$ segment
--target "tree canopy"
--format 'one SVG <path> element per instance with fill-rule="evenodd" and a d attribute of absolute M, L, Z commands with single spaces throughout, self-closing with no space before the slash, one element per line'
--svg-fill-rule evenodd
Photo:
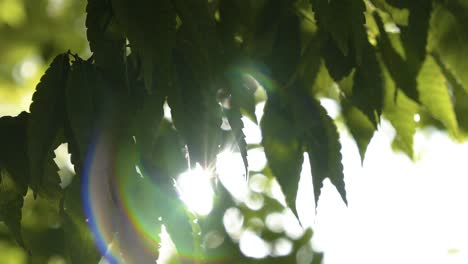
<path fill-rule="evenodd" d="M 82 6 L 90 55 L 77 54 L 83 47 L 77 36 L 66 31 L 69 24 L 53 23 L 46 29 L 58 32 L 45 38 L 44 27 L 35 27 L 41 15 L 32 11 L 42 3 L 24 3 L 27 16 L 14 19 L 0 12 L 0 34 L 11 34 L 12 44 L 33 42 L 40 48 L 44 61 L 52 61 L 37 85 L 28 112 L 0 117 L 0 221 L 5 224 L 14 240 L 29 253 L 33 262 L 44 263 L 44 256 L 60 255 L 69 263 L 98 263 L 102 256 L 112 263 L 152 263 L 160 256 L 161 230 L 168 233 L 177 251 L 172 263 L 321 263 L 321 254 L 310 249 L 311 229 L 296 237 L 262 227 L 268 215 L 290 208 L 297 216 L 296 197 L 303 162 L 311 166 L 315 201 L 311 201 L 311 211 L 319 201 L 323 181 L 328 178 L 347 204 L 340 142 L 336 122 L 342 122 L 356 141 L 363 163 L 368 144 L 383 119 L 388 120 L 397 132 L 392 147 L 414 159 L 413 138 L 417 129 L 429 126 L 444 130 L 455 140 L 462 141 L 468 134 L 468 19 L 468 2 L 461 0 L 404 1 L 400 0 L 158 0 L 89 0 L 66 9 L 75 15 Z M 285 197 L 285 204 L 263 191 L 248 191 L 264 203 L 260 210 L 236 198 L 217 178 L 216 160 L 227 150 L 240 155 L 242 171 L 246 179 L 252 174 L 262 174 L 268 182 L 277 181 Z M 288 254 L 271 254 L 259 260 L 242 255 L 235 237 L 223 221 L 227 212 L 242 216 L 241 227 L 252 229 L 263 239 L 273 244 L 287 237 L 292 249 Z M 215 192 L 215 203 L 210 214 L 203 216 L 188 209 L 173 179 L 187 172 L 209 173 Z M 22 214 L 26 199 L 31 191 L 33 196 L 29 206 L 46 207 L 56 226 L 34 234 Z M 67 144 L 75 174 L 69 183 L 58 172 L 54 151 L 63 143 Z M 260 144 L 248 144 L 245 139 L 243 117 L 261 126 L 262 138 Z M 248 149 L 263 148 L 268 161 L 267 167 L 254 171 L 247 157 Z M 320 102 L 323 97 L 333 99 L 341 106 L 341 116 L 334 121 Z M 256 104 L 266 101 L 261 121 L 255 113 Z M 96 214 L 105 214 L 112 222 L 102 224 Z M 0 45 L 0 53 L 7 53 L 9 42 Z M 45 239 L 57 241 L 46 246 L 37 242 Z M 0 5 L 15 5 L 5 0 Z"/>

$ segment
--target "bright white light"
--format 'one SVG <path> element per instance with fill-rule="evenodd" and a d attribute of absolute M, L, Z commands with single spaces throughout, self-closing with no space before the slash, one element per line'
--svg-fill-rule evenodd
<path fill-rule="evenodd" d="M 263 148 L 254 148 L 256 149 L 252 149 L 248 150 L 247 157 L 249 165 L 249 169 L 252 171 L 262 171 L 265 167 L 267 163 L 267 160 Z"/>
<path fill-rule="evenodd" d="M 164 102 L 163 106 L 163 110 L 164 118 L 169 121 L 172 122 L 172 118 L 171 109 L 168 104 L 167 102 L 168 101 Z"/>
<path fill-rule="evenodd" d="M 241 234 L 244 221 L 244 219 L 243 215 L 239 209 L 234 207 L 226 210 L 223 217 L 223 223 L 227 233 L 229 234 L 231 238 L 235 240 L 239 240 Z"/>
<path fill-rule="evenodd" d="M 245 199 L 246 195 L 248 194 L 248 190 L 247 183 L 245 179 L 245 168 L 240 154 L 226 150 L 217 155 L 216 166 L 216 170 L 218 177 L 221 182 L 226 188 L 236 199 L 241 201 Z"/>
<path fill-rule="evenodd" d="M 421 117 L 420 116 L 419 114 L 415 114 L 413 118 L 415 122 L 420 122 Z"/>
<path fill-rule="evenodd" d="M 326 98 L 321 98 L 320 100 L 320 104 L 325 108 L 329 116 L 333 119 L 337 118 L 339 116 L 341 109 L 340 110 L 340 105 L 334 100 Z"/>
<path fill-rule="evenodd" d="M 258 144 L 260 143 L 262 138 L 261 133 L 259 126 L 249 119 L 250 118 L 243 117 L 241 119 L 244 125 L 243 132 L 245 135 L 245 139 L 247 144 Z"/>
<path fill-rule="evenodd" d="M 28 79 L 32 77 L 37 73 L 38 69 L 37 61 L 33 60 L 27 60 L 21 64 L 20 69 L 20 73 L 23 78 L 24 79 Z"/>
<path fill-rule="evenodd" d="M 300 219 L 310 221 L 307 225 L 312 225 L 314 230 L 313 243 L 316 250 L 324 251 L 325 264 L 360 263 L 366 264 L 377 263 L 399 263 L 403 264 L 422 263 L 432 264 L 441 263 L 460 264 L 468 262 L 468 215 L 460 208 L 465 208 L 468 197 L 466 190 L 468 184 L 466 158 L 468 154 L 468 144 L 458 144 L 451 141 L 447 135 L 436 131 L 418 132 L 415 136 L 415 148 L 419 158 L 415 164 L 404 155 L 394 153 L 390 146 L 395 133 L 384 119 L 381 126 L 374 136 L 368 148 L 364 167 L 360 167 L 359 151 L 348 133 L 341 131 L 341 138 L 345 180 L 349 207 L 344 205 L 335 188 L 328 180 L 324 182 L 316 216 L 314 216 L 311 197 L 304 195 L 308 193 L 299 191 L 298 205 L 302 210 L 303 215 L 307 213 L 311 215 Z"/>
<path fill-rule="evenodd" d="M 273 256 L 285 256 L 291 253 L 293 246 L 291 241 L 287 239 L 283 238 L 278 238 L 280 239 L 275 240 L 273 244 L 272 253 Z"/>
<path fill-rule="evenodd" d="M 183 173 L 178 177 L 177 182 L 177 187 L 179 191 L 181 198 L 190 210 L 194 212 L 199 215 L 207 215 L 212 210 L 213 204 L 213 199 L 214 193 L 212 187 L 210 178 L 210 174 L 197 164 L 197 166 L 193 169 Z"/>
<path fill-rule="evenodd" d="M 254 258 L 264 258 L 269 255 L 271 251 L 270 247 L 271 246 L 267 243 L 255 233 L 249 230 L 245 230 L 242 234 L 239 243 L 240 249 L 242 253 L 246 256 Z"/>

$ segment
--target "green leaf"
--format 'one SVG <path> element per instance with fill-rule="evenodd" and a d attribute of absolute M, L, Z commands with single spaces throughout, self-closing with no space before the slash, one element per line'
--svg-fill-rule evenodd
<path fill-rule="evenodd" d="M 317 73 L 315 79 L 316 80 L 312 83 L 311 88 L 307 89 L 310 93 L 308 94 L 317 95 L 328 97 L 332 97 L 333 98 L 334 93 L 336 89 L 333 89 L 335 83 L 331 76 L 330 76 L 328 71 L 323 62 L 321 62 Z"/>
<path fill-rule="evenodd" d="M 435 61 L 432 56 L 427 56 L 425 61 L 417 78 L 421 101 L 423 104 L 435 118 L 442 122 L 452 135 L 457 137 L 458 133 L 458 125 L 454 111 L 452 100 L 448 90 L 447 82 L 441 70 Z"/>
<path fill-rule="evenodd" d="M 419 105 L 408 97 L 403 93 L 397 93 L 397 88 L 388 71 L 384 68 L 385 91 L 384 116 L 389 120 L 396 131 L 396 134 L 393 145 L 396 146 L 412 159 L 414 158 L 413 141 L 417 125 L 413 117 L 419 112 Z"/>
<path fill-rule="evenodd" d="M 375 130 L 375 126 L 371 123 L 365 114 L 355 107 L 346 100 L 342 101 L 343 110 L 343 114 L 345 122 L 358 147 L 361 159 L 361 163 L 364 163 L 365 154 L 369 143 L 373 135 Z"/>
<path fill-rule="evenodd" d="M 117 84 L 120 85 L 126 84 L 126 53 L 126 37 L 121 33 L 116 20 L 113 14 L 113 11 L 109 1 L 97 0 L 89 0 L 86 9 L 87 15 L 86 19 L 87 37 L 96 65 L 103 70 L 106 76 Z"/>
<path fill-rule="evenodd" d="M 54 151 L 53 145 L 63 124 L 65 108 L 64 103 L 64 94 L 67 76 L 69 69 L 69 61 L 68 54 L 61 54 L 55 58 L 37 86 L 36 91 L 33 96 L 33 101 L 30 107 L 31 114 L 28 126 L 28 153 L 31 172 L 31 187 L 36 195 L 41 194 L 40 190 L 45 181 L 45 165 L 52 152 Z"/>
<path fill-rule="evenodd" d="M 445 66 L 453 75 L 458 82 L 468 91 L 468 75 L 466 74 L 468 71 L 468 60 L 460 58 L 468 58 L 468 46 L 465 44 L 468 43 L 468 33 L 466 29 L 468 27 L 468 23 L 466 17 L 467 7 L 464 8 L 454 1 L 450 1 L 450 3 L 443 3 L 446 5 L 437 5 L 431 17 L 429 39 L 428 48 L 429 50 L 438 54 L 442 62 Z"/>
<path fill-rule="evenodd" d="M 262 133 L 263 137 L 262 142 L 268 162 L 269 166 L 280 185 L 285 195 L 288 206 L 297 214 L 296 209 L 296 198 L 299 179 L 303 161 L 303 155 L 302 146 L 299 137 L 295 134 L 294 125 L 293 114 L 290 109 L 281 102 L 279 97 L 274 95 L 269 95 L 265 108 L 261 124 Z"/>
<path fill-rule="evenodd" d="M 295 124 L 302 124 L 295 129 L 300 131 L 304 146 L 309 156 L 311 166 L 314 190 L 315 204 L 317 205 L 324 179 L 329 178 L 331 182 L 337 189 L 340 194 L 343 201 L 347 204 L 346 194 L 343 171 L 343 166 L 341 162 L 342 156 L 340 151 L 341 146 L 337 129 L 333 121 L 328 115 L 325 110 L 317 100 L 304 96 L 297 95 L 294 99 L 293 107 L 295 107 L 294 113 L 295 117 Z"/>
<path fill-rule="evenodd" d="M 150 1 L 144 0 L 128 1 L 130 0 L 111 0 L 113 9 L 117 20 L 125 31 L 130 43 L 132 50 L 138 54 L 141 61 L 142 71 L 146 89 L 151 92 L 154 84 L 158 87 L 166 87 L 172 85 L 172 65 L 171 61 L 172 51 L 175 43 L 176 27 L 176 13 L 173 4 L 171 0 Z"/>
<path fill-rule="evenodd" d="M 383 98 L 384 94 L 383 89 L 383 80 L 381 70 L 375 54 L 369 46 L 368 52 L 363 57 L 362 64 L 357 67 L 355 72 L 351 99 L 352 103 L 366 115 L 376 128 L 378 123 L 379 124 L 383 106 Z"/>
<path fill-rule="evenodd" d="M 72 182 L 65 190 L 63 205 L 61 209 L 61 213 L 63 224 L 62 224 L 64 235 L 67 239 L 65 241 L 65 247 L 70 263 L 98 263 L 101 256 L 95 245 L 94 237 L 87 223 L 85 215 L 83 210 L 81 185 L 80 176 L 74 176 Z"/>

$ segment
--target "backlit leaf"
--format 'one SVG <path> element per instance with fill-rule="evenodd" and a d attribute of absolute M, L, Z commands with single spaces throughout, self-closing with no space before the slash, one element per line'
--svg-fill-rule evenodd
<path fill-rule="evenodd" d="M 466 29 L 468 26 L 468 20 L 466 15 L 468 8 L 464 8 L 454 1 L 450 1 L 443 5 L 438 5 L 435 9 L 431 18 L 430 26 L 429 43 L 428 47 L 430 51 L 436 52 L 445 66 L 453 75 L 458 82 L 468 91 L 468 75 L 466 74 L 468 71 L 468 60 L 462 58 L 468 58 L 468 33 Z"/>
<path fill-rule="evenodd" d="M 370 122 L 368 118 L 358 109 L 346 101 L 342 101 L 343 109 L 343 114 L 345 122 L 358 147 L 361 159 L 361 163 L 364 163 L 365 154 L 369 143 L 374 133 L 375 129 L 374 125 Z"/>
<path fill-rule="evenodd" d="M 289 207 L 296 213 L 296 198 L 299 179 L 303 161 L 303 155 L 302 146 L 299 137 L 294 131 L 294 125 L 293 114 L 289 108 L 283 104 L 278 97 L 270 95 L 265 107 L 264 114 L 261 123 L 262 133 L 263 137 L 262 142 L 268 162 L 269 166 L 280 185 L 285 195 Z"/>
<path fill-rule="evenodd" d="M 442 122 L 452 135 L 457 136 L 458 132 L 458 124 L 455 115 L 451 97 L 448 89 L 447 82 L 442 72 L 434 59 L 430 56 L 428 56 L 425 61 L 418 76 L 418 89 L 420 93 L 421 101 L 424 105 L 434 117 Z"/>
<path fill-rule="evenodd" d="M 408 97 L 417 102 L 419 102 L 419 93 L 417 87 L 416 80 L 416 76 L 420 68 L 416 67 L 411 68 L 404 59 L 397 51 L 392 45 L 389 35 L 385 30 L 382 20 L 377 14 L 374 14 L 374 18 L 379 28 L 380 34 L 377 38 L 378 46 L 380 53 L 381 51 L 382 58 L 391 76 L 395 81 L 396 84 Z"/>
<path fill-rule="evenodd" d="M 302 124 L 295 128 L 299 130 L 303 139 L 303 143 L 308 154 L 311 166 L 314 190 L 315 204 L 317 204 L 323 184 L 323 180 L 329 178 L 332 184 L 336 187 L 344 202 L 347 204 L 345 185 L 344 180 L 341 150 L 341 145 L 339 141 L 339 137 L 336 126 L 319 102 L 314 99 L 303 96 L 295 98 L 295 124 Z"/>
<path fill-rule="evenodd" d="M 395 83 L 391 78 L 387 70 L 384 68 L 385 91 L 384 114 L 385 118 L 389 120 L 396 131 L 396 134 L 394 140 L 394 146 L 396 146 L 412 159 L 414 158 L 413 143 L 417 125 L 413 117 L 419 112 L 419 105 L 407 97 L 404 93 L 398 92 L 396 97 L 394 96 L 397 88 Z"/>

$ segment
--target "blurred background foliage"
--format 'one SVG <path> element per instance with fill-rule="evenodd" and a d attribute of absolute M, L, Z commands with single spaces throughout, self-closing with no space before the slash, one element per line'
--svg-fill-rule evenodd
<path fill-rule="evenodd" d="M 51 61 L 57 54 L 70 50 L 87 58 L 90 54 L 86 39 L 86 29 L 84 25 L 86 16 L 85 10 L 87 1 L 59 0 L 0 0 L 0 112 L 4 115 L 16 115 L 22 110 L 28 109 L 34 89 L 40 78 Z"/>

